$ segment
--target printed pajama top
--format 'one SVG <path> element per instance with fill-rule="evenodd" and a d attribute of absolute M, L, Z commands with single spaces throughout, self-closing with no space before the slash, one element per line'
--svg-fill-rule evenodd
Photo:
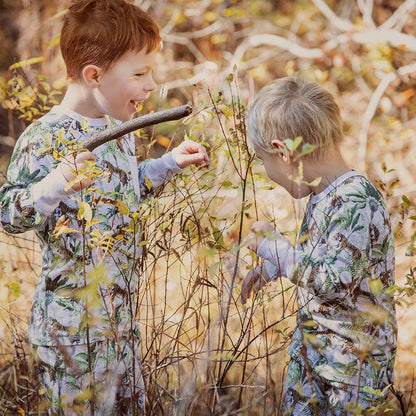
<path fill-rule="evenodd" d="M 10 234 L 34 229 L 42 250 L 42 271 L 34 297 L 29 335 L 31 342 L 38 345 L 68 345 L 85 344 L 87 339 L 86 300 L 88 304 L 89 337 L 91 342 L 134 334 L 140 336 L 138 325 L 134 318 L 136 314 L 135 296 L 138 284 L 138 261 L 141 251 L 140 201 L 150 195 L 154 189 L 180 170 L 170 152 L 158 159 L 144 161 L 138 165 L 135 153 L 134 138 L 132 134 L 100 146 L 94 150 L 97 167 L 109 173 L 95 182 L 93 192 L 83 192 L 83 201 L 92 206 L 92 218 L 97 221 L 88 229 L 84 246 L 81 230 L 81 222 L 78 218 L 82 193 L 65 192 L 66 181 L 53 154 L 54 149 L 61 153 L 65 152 L 65 142 L 72 141 L 81 143 L 97 132 L 119 122 L 109 118 L 88 119 L 60 106 L 54 106 L 50 112 L 28 127 L 17 142 L 8 171 L 8 180 L 0 191 L 0 223 Z M 76 231 L 53 236 L 58 221 Z M 102 243 L 99 248 L 95 247 L 101 238 L 112 248 L 107 251 Z M 85 259 L 85 275 L 90 288 L 87 292 L 84 287 L 84 255 Z"/>
<path fill-rule="evenodd" d="M 274 231 L 274 239 L 265 239 L 260 247 L 257 254 L 265 259 L 266 270 L 273 280 L 280 276 L 286 276 L 296 285 L 298 305 L 297 324 L 289 350 L 289 355 L 298 359 L 303 356 L 302 345 L 306 346 L 308 362 L 313 372 L 331 383 L 343 383 L 356 386 L 360 375 L 360 385 L 382 389 L 393 382 L 393 368 L 396 350 L 397 327 L 393 299 L 385 292 L 387 287 L 394 284 L 394 245 L 389 217 L 385 204 L 380 194 L 370 182 L 356 171 L 350 171 L 340 177 L 321 193 L 313 196 L 309 200 L 299 234 L 299 245 L 295 248 L 278 232 Z M 362 370 L 359 375 L 359 360 L 363 361 Z M 290 384 L 291 375 L 289 373 L 286 382 Z"/>

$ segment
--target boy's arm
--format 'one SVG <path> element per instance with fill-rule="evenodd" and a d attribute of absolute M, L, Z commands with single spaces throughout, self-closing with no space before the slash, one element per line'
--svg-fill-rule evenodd
<path fill-rule="evenodd" d="M 7 232 L 14 233 L 23 232 L 41 226 L 57 207 L 60 201 L 78 190 L 89 185 L 90 181 L 75 184 L 69 191 L 65 189 L 67 182 L 75 178 L 74 170 L 85 168 L 85 160 L 94 160 L 94 155 L 89 152 L 79 153 L 73 163 L 60 162 L 57 166 L 55 161 L 49 154 L 40 154 L 41 144 L 33 145 L 23 137 L 21 141 L 16 145 L 8 171 L 8 180 L 0 190 L 0 223 Z M 25 143 L 22 147 L 21 143 Z"/>
<path fill-rule="evenodd" d="M 180 173 L 183 169 L 192 164 L 198 165 L 208 160 L 208 157 L 204 147 L 201 144 L 188 140 L 182 143 L 172 151 L 157 159 L 152 159 L 142 162 L 139 166 L 139 179 L 141 187 L 141 195 L 147 195 L 149 192 L 148 184 L 145 179 L 146 177 L 150 182 L 153 189 L 171 179 L 174 174 Z"/>
<path fill-rule="evenodd" d="M 256 293 L 267 284 L 271 282 L 276 280 L 278 276 L 278 268 L 272 263 L 266 260 L 263 264 L 256 265 L 252 270 L 250 270 L 243 282 L 241 289 L 241 301 L 243 305 L 246 303 L 248 298 L 250 298 L 252 290 L 255 294 Z"/>
<path fill-rule="evenodd" d="M 371 270 L 370 258 L 372 247 L 370 227 L 374 219 L 374 214 L 369 206 L 357 211 L 355 206 L 345 203 L 332 217 L 324 236 L 317 240 L 310 252 L 304 252 L 300 249 L 292 246 L 278 231 L 274 231 L 272 238 L 264 238 L 257 250 L 257 254 L 272 263 L 278 269 L 278 275 L 286 276 L 294 283 L 306 288 L 316 294 L 324 292 L 327 294 L 332 293 L 334 297 L 343 295 L 339 293 L 340 287 L 352 289 L 360 285 L 363 278 L 369 277 L 375 272 Z M 381 230 L 385 227 L 383 215 L 378 214 L 379 220 L 375 225 L 380 228 L 379 238 L 388 238 Z"/>
<path fill-rule="evenodd" d="M 39 227 L 56 207 L 63 198 L 67 196 L 65 189 L 66 181 L 59 167 L 53 170 L 42 179 L 40 171 L 36 171 L 27 178 L 25 167 L 20 168 L 18 164 L 9 167 L 8 173 L 9 179 L 0 190 L 0 220 L 1 224 L 6 231 L 10 233 L 18 233 Z M 33 178 L 33 183 L 29 180 Z"/>

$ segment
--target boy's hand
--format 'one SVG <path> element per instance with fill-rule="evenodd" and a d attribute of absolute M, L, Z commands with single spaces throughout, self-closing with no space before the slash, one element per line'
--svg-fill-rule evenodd
<path fill-rule="evenodd" d="M 207 153 L 203 145 L 202 145 L 190 140 L 185 140 L 187 141 L 182 142 L 179 146 L 172 150 L 172 154 L 175 161 L 180 168 L 185 168 L 190 165 L 193 164 L 199 165 L 209 160 Z"/>
<path fill-rule="evenodd" d="M 63 175 L 67 182 L 71 182 L 77 177 L 76 173 L 83 169 L 86 169 L 85 161 L 95 161 L 95 156 L 92 152 L 86 151 L 77 154 L 75 158 L 72 162 L 68 162 L 68 160 L 61 161 L 61 170 Z M 76 183 L 73 185 L 71 189 L 76 192 L 77 192 L 89 186 L 94 182 L 94 178 L 89 178 Z"/>
<path fill-rule="evenodd" d="M 241 290 L 241 301 L 243 305 L 246 304 L 248 298 L 250 298 L 252 290 L 256 293 L 263 287 L 271 281 L 263 265 L 258 265 L 249 272 L 243 282 Z"/>
<path fill-rule="evenodd" d="M 248 241 L 248 248 L 256 252 L 260 246 L 263 241 L 265 237 L 266 232 L 274 231 L 273 225 L 264 221 L 255 221 L 250 228 L 250 232 L 247 237 Z"/>

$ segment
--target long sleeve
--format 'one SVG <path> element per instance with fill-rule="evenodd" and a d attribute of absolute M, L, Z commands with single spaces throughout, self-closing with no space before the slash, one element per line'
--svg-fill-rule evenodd
<path fill-rule="evenodd" d="M 274 239 L 265 239 L 259 248 L 258 255 L 269 261 L 280 271 L 280 275 L 288 277 L 293 283 L 305 288 L 317 295 L 324 293 L 326 297 L 331 296 L 339 296 L 342 288 L 347 288 L 350 284 L 359 286 L 363 277 L 368 277 L 371 272 L 368 268 L 371 251 L 371 246 L 369 226 L 372 221 L 372 214 L 369 207 L 360 211 L 360 221 L 350 221 L 353 215 L 354 205 L 343 204 L 341 208 L 332 214 L 326 228 L 316 236 L 309 235 L 306 239 L 312 240 L 295 248 L 278 231 L 274 232 Z M 308 248 L 305 252 L 304 248 Z"/>
<path fill-rule="evenodd" d="M 42 135 L 38 138 L 31 134 L 37 128 L 30 127 L 19 140 L 14 151 L 8 171 L 8 180 L 0 190 L 0 222 L 6 231 L 13 233 L 23 232 L 41 226 L 49 215 L 53 212 L 61 200 L 69 194 L 64 189 L 66 181 L 57 162 L 53 159 L 51 155 L 39 150 L 47 145 L 42 140 Z"/>
<path fill-rule="evenodd" d="M 384 202 L 374 187 L 359 175 L 354 178 L 347 179 L 345 185 L 335 184 L 323 195 L 314 197 L 308 205 L 300 232 L 298 246 L 294 247 L 276 230 L 272 238 L 264 240 L 258 250 L 257 254 L 267 260 L 266 267 L 268 273 L 287 277 L 295 284 L 313 294 L 329 299 L 343 297 L 346 293 L 351 294 L 355 289 L 368 291 L 367 279 L 380 279 L 384 287 L 388 286 L 388 281 L 394 274 L 394 247 L 392 240 L 389 218 Z"/>
<path fill-rule="evenodd" d="M 138 169 L 138 175 L 140 187 L 140 192 L 141 198 L 145 198 L 151 195 L 155 188 L 170 180 L 174 174 L 180 173 L 183 170 L 176 163 L 171 152 L 170 152 L 157 159 L 148 159 L 139 164 Z"/>

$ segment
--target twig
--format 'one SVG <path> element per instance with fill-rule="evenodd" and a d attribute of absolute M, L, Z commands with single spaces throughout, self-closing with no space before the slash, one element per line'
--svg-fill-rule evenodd
<path fill-rule="evenodd" d="M 396 27 L 399 31 L 406 21 L 405 16 L 411 12 L 416 6 L 416 0 L 407 0 L 402 3 L 390 17 L 381 25 L 379 27 L 384 30 L 386 29 L 390 29 L 396 26 L 400 21 L 400 27 Z"/>
<path fill-rule="evenodd" d="M 107 129 L 100 133 L 93 136 L 83 144 L 84 148 L 91 151 L 97 147 L 111 140 L 115 139 L 138 129 L 163 122 L 177 120 L 189 115 L 192 111 L 192 107 L 188 105 L 181 106 L 148 114 L 136 118 L 123 123 L 112 128 Z"/>
<path fill-rule="evenodd" d="M 358 0 L 358 5 L 361 11 L 363 17 L 363 21 L 366 23 L 367 27 L 374 29 L 376 26 L 372 18 L 373 7 L 374 5 L 374 0 Z"/>
<path fill-rule="evenodd" d="M 210 25 L 201 29 L 189 32 L 183 32 L 172 34 L 165 27 L 162 31 L 162 36 L 165 41 L 166 37 L 174 36 L 172 37 L 181 37 L 191 39 L 199 38 L 208 36 L 215 32 L 223 30 L 223 24 L 220 20 L 216 20 Z M 175 38 L 171 38 L 170 40 Z"/>
<path fill-rule="evenodd" d="M 323 0 L 313 0 L 314 5 L 316 6 L 327 19 L 328 21 L 342 31 L 349 31 L 353 29 L 353 25 L 349 20 L 343 19 L 337 16 L 329 7 Z"/>
<path fill-rule="evenodd" d="M 340 45 L 351 41 L 358 44 L 385 43 L 389 44 L 394 47 L 404 47 L 409 51 L 416 52 L 416 37 L 392 29 L 388 30 L 378 28 L 362 32 L 357 32 L 346 34 L 343 33 L 327 42 L 324 46 L 325 50 L 331 50 L 336 49 Z"/>
<path fill-rule="evenodd" d="M 218 67 L 216 63 L 209 61 L 207 61 L 202 64 L 198 65 L 194 65 L 194 73 L 195 75 L 190 78 L 184 79 L 179 79 L 167 82 L 163 84 L 162 91 L 160 96 L 163 101 L 167 96 L 168 91 L 175 88 L 179 88 L 191 86 L 199 83 L 203 81 L 206 83 L 207 79 L 212 78 L 213 74 L 216 74 L 218 70 Z"/>
<path fill-rule="evenodd" d="M 255 48 L 261 45 L 265 45 L 275 47 L 286 50 L 295 56 L 300 58 L 313 59 L 322 58 L 324 55 L 323 51 L 319 48 L 305 48 L 292 41 L 289 40 L 281 36 L 269 34 L 257 34 L 249 37 L 237 47 L 230 66 L 232 68 L 240 63 L 247 50 L 251 48 Z M 227 68 L 227 73 L 230 71 Z"/>
<path fill-rule="evenodd" d="M 165 34 L 164 37 L 164 41 L 182 45 L 186 46 L 199 62 L 205 62 L 206 60 L 203 54 L 198 48 L 195 44 L 192 39 L 182 36 L 175 34 Z"/>
<path fill-rule="evenodd" d="M 359 141 L 358 158 L 361 162 L 363 167 L 365 167 L 365 160 L 369 126 L 377 108 L 379 102 L 389 84 L 399 76 L 407 75 L 416 71 L 416 64 L 415 63 L 400 67 L 397 71 L 385 74 L 382 78 L 379 84 L 371 97 L 370 101 L 363 118 L 363 122 L 361 130 L 359 134 Z"/>

